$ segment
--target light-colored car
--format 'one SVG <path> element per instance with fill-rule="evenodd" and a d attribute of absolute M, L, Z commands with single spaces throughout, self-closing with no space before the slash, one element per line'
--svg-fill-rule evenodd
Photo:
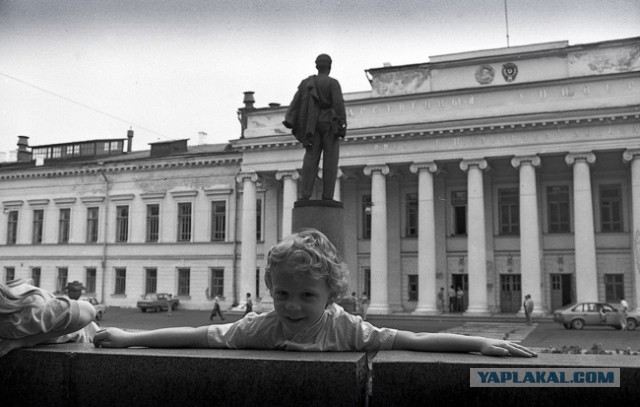
<path fill-rule="evenodd" d="M 103 316 L 106 311 L 106 305 L 101 303 L 94 297 L 82 297 L 81 300 L 87 301 L 91 303 L 93 306 L 96 312 L 96 316 L 95 317 L 96 321 L 98 321 L 102 320 Z"/>
<path fill-rule="evenodd" d="M 142 312 L 146 312 L 148 309 L 158 311 L 165 310 L 175 310 L 179 304 L 179 300 L 175 298 L 172 298 L 172 295 L 167 293 L 150 293 L 143 296 L 137 303 L 137 307 L 141 309 Z"/>
<path fill-rule="evenodd" d="M 553 311 L 553 321 L 560 323 L 567 329 L 581 329 L 585 326 L 610 326 L 621 330 L 620 318 L 621 319 L 620 311 L 609 303 L 588 302 L 582 303 L 575 303 Z M 627 330 L 635 330 L 640 323 L 640 313 L 635 312 L 627 312 Z"/>

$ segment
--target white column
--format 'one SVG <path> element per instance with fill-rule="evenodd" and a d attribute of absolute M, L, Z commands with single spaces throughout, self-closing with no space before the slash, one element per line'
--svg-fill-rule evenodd
<path fill-rule="evenodd" d="M 418 278 L 419 286 L 417 307 L 412 314 L 438 314 L 437 301 L 436 272 L 436 248 L 433 175 L 437 170 L 437 166 L 433 161 L 423 163 L 415 163 L 410 166 L 411 172 L 418 173 Z"/>
<path fill-rule="evenodd" d="M 469 304 L 465 314 L 489 314 L 487 298 L 487 273 L 485 221 L 483 181 L 483 170 L 487 168 L 487 161 L 483 159 L 476 160 L 463 160 L 460 164 L 460 168 L 467 173 L 467 185 L 468 219 L 467 235 L 469 274 Z"/>
<path fill-rule="evenodd" d="M 241 274 L 239 280 L 237 299 L 242 303 L 246 297 L 246 293 L 251 293 L 255 298 L 256 271 L 257 263 L 256 256 L 257 244 L 256 235 L 257 231 L 256 224 L 257 220 L 256 209 L 256 183 L 258 179 L 258 175 L 254 172 L 247 172 L 238 174 L 236 181 L 243 184 L 243 197 L 241 239 Z"/>
<path fill-rule="evenodd" d="M 574 230 L 576 269 L 575 277 L 576 281 L 576 302 L 598 301 L 598 287 L 595 243 L 594 220 L 591 183 L 589 166 L 594 163 L 596 158 L 594 154 L 590 152 L 584 153 L 570 153 L 565 158 L 566 163 L 573 166 L 573 190 Z"/>
<path fill-rule="evenodd" d="M 623 154 L 624 161 L 630 163 L 631 167 L 632 205 L 632 217 L 633 221 L 632 230 L 632 253 L 634 261 L 632 282 L 633 298 L 626 299 L 632 309 L 637 309 L 640 302 L 640 149 L 626 150 Z"/>
<path fill-rule="evenodd" d="M 387 234 L 387 214 L 386 191 L 386 177 L 389 173 L 389 167 L 385 165 L 377 165 L 364 167 L 364 173 L 372 178 L 372 190 L 371 243 L 370 252 L 371 281 L 370 306 L 367 313 L 374 314 L 386 314 L 389 312 L 388 295 L 388 271 Z"/>
<path fill-rule="evenodd" d="M 529 294 L 536 303 L 534 315 L 542 315 L 548 312 L 547 304 L 542 295 L 541 282 L 541 262 L 539 216 L 537 194 L 536 172 L 535 168 L 539 166 L 541 161 L 537 155 L 531 156 L 516 156 L 511 161 L 512 166 L 519 169 L 519 178 L 520 184 L 519 191 L 520 253 L 521 263 L 522 293 L 521 304 L 524 300 L 524 295 Z"/>
<path fill-rule="evenodd" d="M 276 173 L 276 179 L 279 180 L 283 179 L 283 202 L 282 225 L 282 237 L 286 237 L 292 233 L 292 212 L 294 204 L 297 199 L 297 181 L 299 178 L 299 173 L 293 169 L 292 171 L 282 171 Z"/>

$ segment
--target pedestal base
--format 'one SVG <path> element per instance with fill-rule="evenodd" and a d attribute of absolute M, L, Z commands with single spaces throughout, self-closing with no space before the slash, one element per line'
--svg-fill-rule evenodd
<path fill-rule="evenodd" d="M 302 200 L 294 203 L 294 207 L 292 213 L 292 228 L 293 232 L 298 232 L 303 229 L 308 228 L 314 228 L 326 235 L 336 248 L 339 254 L 340 258 L 343 258 L 344 248 L 344 223 L 343 206 L 341 202 L 330 200 Z"/>

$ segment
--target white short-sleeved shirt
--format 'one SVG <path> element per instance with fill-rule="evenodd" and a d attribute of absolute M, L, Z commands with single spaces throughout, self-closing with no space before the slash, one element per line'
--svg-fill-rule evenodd
<path fill-rule="evenodd" d="M 307 329 L 287 340 L 282 324 L 274 310 L 263 314 L 249 313 L 242 319 L 234 323 L 209 326 L 207 336 L 209 347 L 214 348 L 249 349 L 269 349 L 307 351 L 362 351 L 366 352 L 391 349 L 396 336 L 397 330 L 388 328 L 378 328 L 365 321 L 360 317 L 348 313 L 340 306 L 336 304 L 331 304 L 326 309 L 322 317 L 314 324 Z"/>
<path fill-rule="evenodd" d="M 79 324 L 80 311 L 77 302 L 64 297 L 56 297 L 51 293 L 21 281 L 9 284 L 10 291 L 17 296 L 31 290 L 37 291 L 30 297 L 32 306 L 23 308 L 20 312 L 9 314 L 0 314 L 0 339 L 17 339 L 39 334 L 63 330 Z M 74 333 L 55 338 L 47 342 L 61 343 L 74 340 L 78 342 L 78 334 Z"/>

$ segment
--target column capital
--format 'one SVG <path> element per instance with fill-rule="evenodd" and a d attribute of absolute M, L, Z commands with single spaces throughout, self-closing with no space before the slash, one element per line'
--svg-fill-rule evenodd
<path fill-rule="evenodd" d="M 480 170 L 484 170 L 489 167 L 488 166 L 488 161 L 482 158 L 480 159 L 464 159 L 460 162 L 460 166 L 461 170 L 466 172 L 469 168 L 475 166 L 479 168 Z"/>
<path fill-rule="evenodd" d="M 237 174 L 236 178 L 236 182 L 241 183 L 248 179 L 249 180 L 255 183 L 256 182 L 258 181 L 258 174 L 255 172 L 241 172 Z"/>
<path fill-rule="evenodd" d="M 379 172 L 383 175 L 387 175 L 391 172 L 388 166 L 384 164 L 380 165 L 365 166 L 363 171 L 365 175 L 370 176 L 375 172 Z"/>
<path fill-rule="evenodd" d="M 640 149 L 628 149 L 623 152 L 623 159 L 625 163 L 628 163 L 640 157 Z"/>
<path fill-rule="evenodd" d="M 596 155 L 592 152 L 577 152 L 575 153 L 570 153 L 565 156 L 565 161 L 569 166 L 573 165 L 577 161 L 585 160 L 589 164 L 593 164 L 596 160 Z"/>
<path fill-rule="evenodd" d="M 514 168 L 518 168 L 522 165 L 525 164 L 529 164 L 534 167 L 538 167 L 541 163 L 541 160 L 539 156 L 535 155 L 526 155 L 524 156 L 514 156 L 511 161 L 511 163 Z"/>
<path fill-rule="evenodd" d="M 291 178 L 292 180 L 296 180 L 300 178 L 299 172 L 296 170 L 286 170 L 284 171 L 280 171 L 276 172 L 275 177 L 278 181 L 283 179 L 284 178 Z"/>
<path fill-rule="evenodd" d="M 420 171 L 425 169 L 432 173 L 434 173 L 438 170 L 438 166 L 432 161 L 427 161 L 425 162 L 415 162 L 410 165 L 410 171 L 413 173 L 419 173 Z"/>

